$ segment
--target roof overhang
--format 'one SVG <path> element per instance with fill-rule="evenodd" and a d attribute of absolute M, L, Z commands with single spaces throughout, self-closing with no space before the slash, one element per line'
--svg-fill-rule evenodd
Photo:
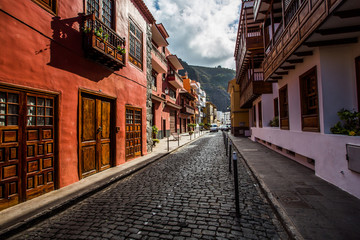
<path fill-rule="evenodd" d="M 169 101 L 166 101 L 166 106 L 176 109 L 178 109 L 179 110 L 183 108 L 179 105 L 173 103 Z"/>
<path fill-rule="evenodd" d="M 161 32 L 157 25 L 158 24 L 153 24 L 151 28 L 152 28 L 152 38 L 153 40 L 159 47 L 168 46 L 169 44 L 166 39 Z"/>

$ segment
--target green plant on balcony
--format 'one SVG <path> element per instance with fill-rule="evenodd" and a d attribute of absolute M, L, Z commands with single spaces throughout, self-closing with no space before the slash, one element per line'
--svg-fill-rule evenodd
<path fill-rule="evenodd" d="M 271 121 L 270 119 L 269 126 L 274 127 L 279 127 L 279 120 L 278 116 L 275 116 Z"/>
<path fill-rule="evenodd" d="M 127 53 L 126 52 L 125 47 L 120 47 L 122 46 L 118 45 L 117 48 L 118 53 L 123 54 Z"/>
<path fill-rule="evenodd" d="M 158 133 L 158 129 L 155 124 L 154 126 L 153 124 L 152 129 L 152 138 L 155 139 L 156 139 L 156 137 Z"/>
<path fill-rule="evenodd" d="M 347 109 L 341 109 L 337 114 L 340 118 L 342 121 L 337 122 L 332 128 L 330 128 L 331 133 L 335 134 L 339 134 L 353 136 L 360 136 L 360 112 L 345 110 Z"/>

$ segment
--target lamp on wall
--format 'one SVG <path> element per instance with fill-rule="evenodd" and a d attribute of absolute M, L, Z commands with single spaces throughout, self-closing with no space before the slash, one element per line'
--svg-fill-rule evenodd
<path fill-rule="evenodd" d="M 165 88 L 165 93 L 167 96 L 169 92 L 168 88 Z"/>

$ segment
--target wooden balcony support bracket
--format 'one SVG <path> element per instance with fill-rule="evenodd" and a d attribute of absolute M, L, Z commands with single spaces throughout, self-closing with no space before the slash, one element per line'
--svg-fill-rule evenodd
<path fill-rule="evenodd" d="M 304 51 L 302 52 L 298 52 L 292 53 L 296 56 L 299 57 L 308 56 L 312 56 L 313 55 L 313 51 Z"/>
<path fill-rule="evenodd" d="M 326 46 L 337 45 L 348 44 L 357 43 L 358 41 L 359 40 L 355 37 L 353 38 L 348 38 L 332 40 L 318 41 L 310 42 L 306 42 L 303 44 L 309 47 L 315 47 Z"/>
<path fill-rule="evenodd" d="M 287 75 L 288 75 L 288 71 L 284 71 L 282 72 L 275 72 L 274 74 L 282 76 Z"/>
<path fill-rule="evenodd" d="M 299 59 L 290 59 L 285 61 L 289 63 L 291 64 L 302 63 L 303 63 L 303 59 L 301 58 Z"/>
<path fill-rule="evenodd" d="M 342 34 L 346 33 L 359 32 L 360 30 L 360 25 L 356 25 L 352 26 L 349 26 L 336 28 L 322 29 L 317 30 L 316 33 L 318 33 L 322 35 L 327 35 Z"/>
<path fill-rule="evenodd" d="M 280 69 L 285 70 L 294 70 L 295 69 L 295 65 L 288 65 L 290 66 L 286 66 L 280 67 Z"/>
<path fill-rule="evenodd" d="M 360 15 L 360 9 L 350 9 L 352 10 L 341 11 L 335 12 L 334 15 L 335 16 L 342 18 L 348 18 L 359 17 Z"/>

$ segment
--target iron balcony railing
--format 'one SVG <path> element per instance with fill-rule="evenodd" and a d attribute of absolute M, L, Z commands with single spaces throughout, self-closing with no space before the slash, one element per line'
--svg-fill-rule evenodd
<path fill-rule="evenodd" d="M 154 44 L 152 44 L 152 51 L 154 52 L 155 56 L 157 56 L 164 65 L 167 66 L 167 60 L 164 54 L 160 52 Z"/>

